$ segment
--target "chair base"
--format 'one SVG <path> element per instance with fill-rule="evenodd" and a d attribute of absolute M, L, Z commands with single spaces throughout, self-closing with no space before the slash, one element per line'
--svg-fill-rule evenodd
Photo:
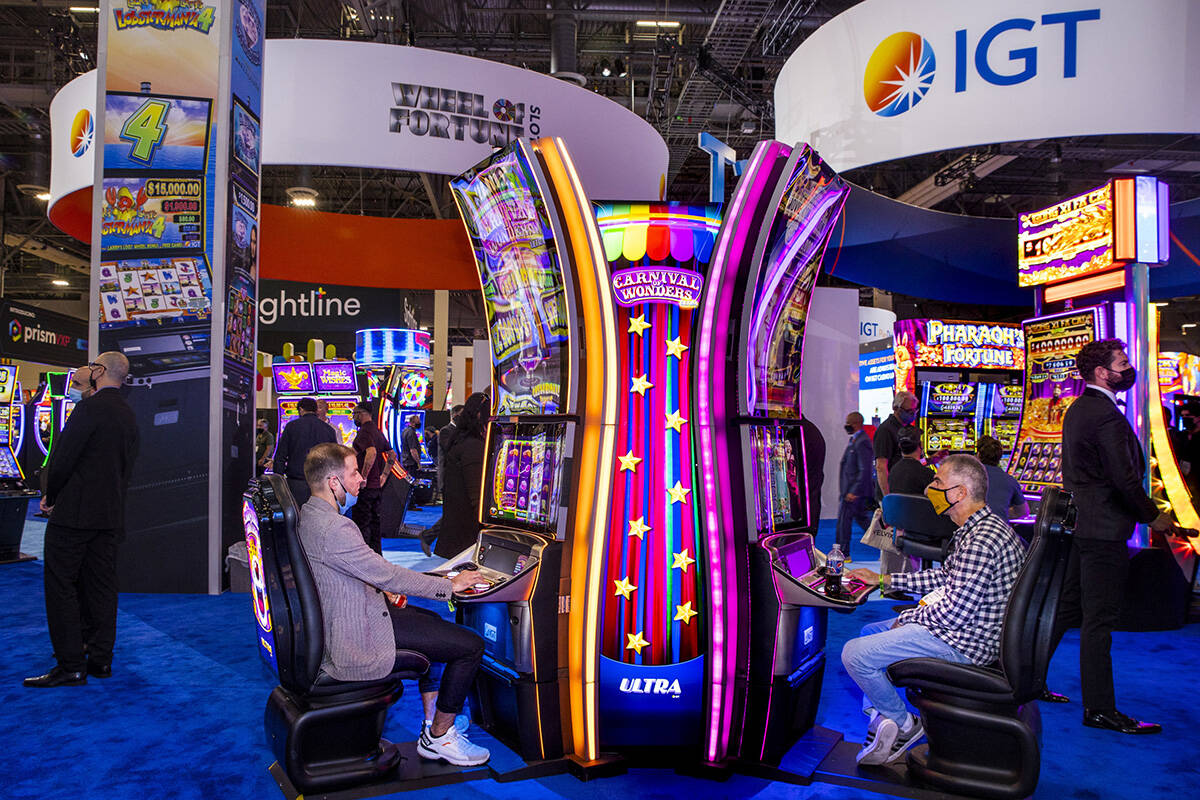
<path fill-rule="evenodd" d="M 916 749 L 907 756 L 908 774 L 921 783 L 959 794 L 1001 800 L 1013 800 L 1031 795 L 1037 786 L 1040 770 L 1040 713 L 1036 704 L 1031 702 L 1021 706 L 988 706 L 978 703 L 964 705 L 961 699 L 926 690 L 909 689 L 908 698 L 921 713 L 929 747 Z"/>
<path fill-rule="evenodd" d="M 474 767 L 457 767 L 438 761 L 430 761 L 422 758 L 417 754 L 415 741 L 395 744 L 386 743 L 398 752 L 399 759 L 393 770 L 379 780 L 338 790 L 303 792 L 296 787 L 280 763 L 276 762 L 270 766 L 269 771 L 284 797 L 291 800 L 355 800 L 476 780 L 488 779 L 493 775 L 487 764 Z"/>
<path fill-rule="evenodd" d="M 375 695 L 341 704 L 322 704 L 305 700 L 278 686 L 272 692 L 266 705 L 264 720 L 268 743 L 293 785 L 305 795 L 384 779 L 400 762 L 400 754 L 396 747 L 381 739 L 388 708 L 401 694 L 402 688 L 398 685 Z"/>

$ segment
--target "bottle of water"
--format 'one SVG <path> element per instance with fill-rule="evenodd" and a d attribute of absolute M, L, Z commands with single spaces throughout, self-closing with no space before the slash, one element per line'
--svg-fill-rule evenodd
<path fill-rule="evenodd" d="M 844 569 L 844 556 L 836 542 L 829 551 L 826 558 L 826 577 L 831 585 L 840 585 Z"/>

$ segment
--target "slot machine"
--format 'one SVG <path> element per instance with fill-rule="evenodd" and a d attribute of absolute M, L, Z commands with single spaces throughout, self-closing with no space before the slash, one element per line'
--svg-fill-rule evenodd
<path fill-rule="evenodd" d="M 580 718 L 590 650 L 584 634 L 586 613 L 597 598 L 587 580 L 591 538 L 607 518 L 598 476 L 609 476 L 613 462 L 611 423 L 613 378 L 603 357 L 604 343 L 613 341 L 612 308 L 603 283 L 603 268 L 589 208 L 564 147 L 557 139 L 512 144 L 449 182 L 470 240 L 481 277 L 492 353 L 492 417 L 488 425 L 480 518 L 483 528 L 475 545 L 448 561 L 443 572 L 476 567 L 486 576 L 482 584 L 456 598 L 459 622 L 481 634 L 486 648 L 471 699 L 475 721 L 529 761 L 572 755 L 584 763 L 597 757 Z M 588 347 L 602 357 L 582 359 L 585 333 Z"/>
<path fill-rule="evenodd" d="M 812 546 L 817 519 L 807 506 L 806 453 L 800 421 L 802 349 L 811 293 L 829 239 L 850 188 L 807 146 L 768 142 L 758 145 L 738 185 L 717 243 L 717 256 L 702 303 L 695 345 L 699 365 L 695 374 L 697 445 L 702 456 L 698 511 L 704 522 L 715 616 L 713 634 L 723 645 L 713 653 L 706 759 L 774 763 L 814 723 L 823 677 L 827 610 L 853 610 L 866 600 L 873 587 L 824 580 L 824 556 Z"/>
<path fill-rule="evenodd" d="M 993 437 L 1001 443 L 1003 454 L 1000 466 L 1006 468 L 1011 455 L 1015 449 L 1024 397 L 1024 390 L 1021 382 L 1002 384 L 998 383 L 986 384 L 982 387 L 982 412 L 979 416 L 983 434 Z"/>
<path fill-rule="evenodd" d="M 21 382 L 15 381 L 12 401 L 10 406 L 9 423 L 10 432 L 9 436 L 10 448 L 20 461 L 26 440 L 25 436 L 26 418 L 24 397 Z"/>
<path fill-rule="evenodd" d="M 10 563 L 34 559 L 19 551 L 26 516 L 30 500 L 39 496 L 39 492 L 30 489 L 25 481 L 25 476 L 16 453 L 13 448 L 16 441 L 14 416 L 20 407 L 20 385 L 16 378 L 17 370 L 15 366 L 0 365 L 0 563 Z"/>

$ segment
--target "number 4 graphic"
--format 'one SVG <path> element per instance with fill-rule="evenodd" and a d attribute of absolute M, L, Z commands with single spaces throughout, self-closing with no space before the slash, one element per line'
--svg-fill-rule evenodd
<path fill-rule="evenodd" d="M 148 166 L 151 162 L 157 149 L 161 144 L 167 132 L 168 127 L 164 121 L 170 107 L 170 102 L 156 99 L 149 99 L 128 118 L 121 130 L 120 139 L 133 143 L 129 157 Z"/>

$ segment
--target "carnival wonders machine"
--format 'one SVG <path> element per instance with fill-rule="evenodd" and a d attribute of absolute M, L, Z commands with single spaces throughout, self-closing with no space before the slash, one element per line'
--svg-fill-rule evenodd
<path fill-rule="evenodd" d="M 608 512 L 606 497 L 614 460 L 615 360 L 604 356 L 615 347 L 612 302 L 607 295 L 604 267 L 590 208 L 563 144 L 553 139 L 514 143 L 450 182 L 476 258 L 487 311 L 493 360 L 492 403 L 480 514 L 483 528 L 475 545 L 447 562 L 441 572 L 478 568 L 487 579 L 457 599 L 459 621 L 483 636 L 485 653 L 472 698 L 474 720 L 528 761 L 548 761 L 567 755 L 584 764 L 598 759 L 585 725 L 584 687 L 594 679 L 594 648 L 588 617 L 599 601 L 599 588 L 588 581 L 596 554 L 590 543 L 605 531 Z"/>
<path fill-rule="evenodd" d="M 1033 508 L 1049 486 L 1061 485 L 1061 436 L 1063 415 L 1085 386 L 1073 364 L 1080 346 L 1095 339 L 1114 337 L 1126 341 L 1129 360 L 1138 371 L 1135 387 L 1124 395 L 1125 412 L 1147 455 L 1146 489 L 1161 507 L 1173 515 L 1178 526 L 1162 535 L 1141 526 L 1130 540 L 1132 555 L 1122 630 L 1174 629 L 1185 624 L 1197 567 L 1200 519 L 1170 443 L 1159 384 L 1158 311 L 1149 301 L 1149 267 L 1167 262 L 1169 249 L 1168 186 L 1150 175 L 1113 179 L 1096 189 L 1018 218 L 1018 284 L 1035 287 L 1038 316 L 1024 323 L 1028 365 L 1018 445 L 1007 469 L 1020 482 Z"/>
<path fill-rule="evenodd" d="M 920 400 L 918 427 L 922 429 L 922 445 L 927 454 L 942 451 L 974 453 L 977 439 L 986 433 L 1001 440 L 1006 456 L 1015 446 L 1016 422 L 1020 415 L 1021 381 L 1023 376 L 1025 352 L 1021 325 L 934 319 L 908 319 L 895 322 L 896 389 L 912 391 Z"/>

